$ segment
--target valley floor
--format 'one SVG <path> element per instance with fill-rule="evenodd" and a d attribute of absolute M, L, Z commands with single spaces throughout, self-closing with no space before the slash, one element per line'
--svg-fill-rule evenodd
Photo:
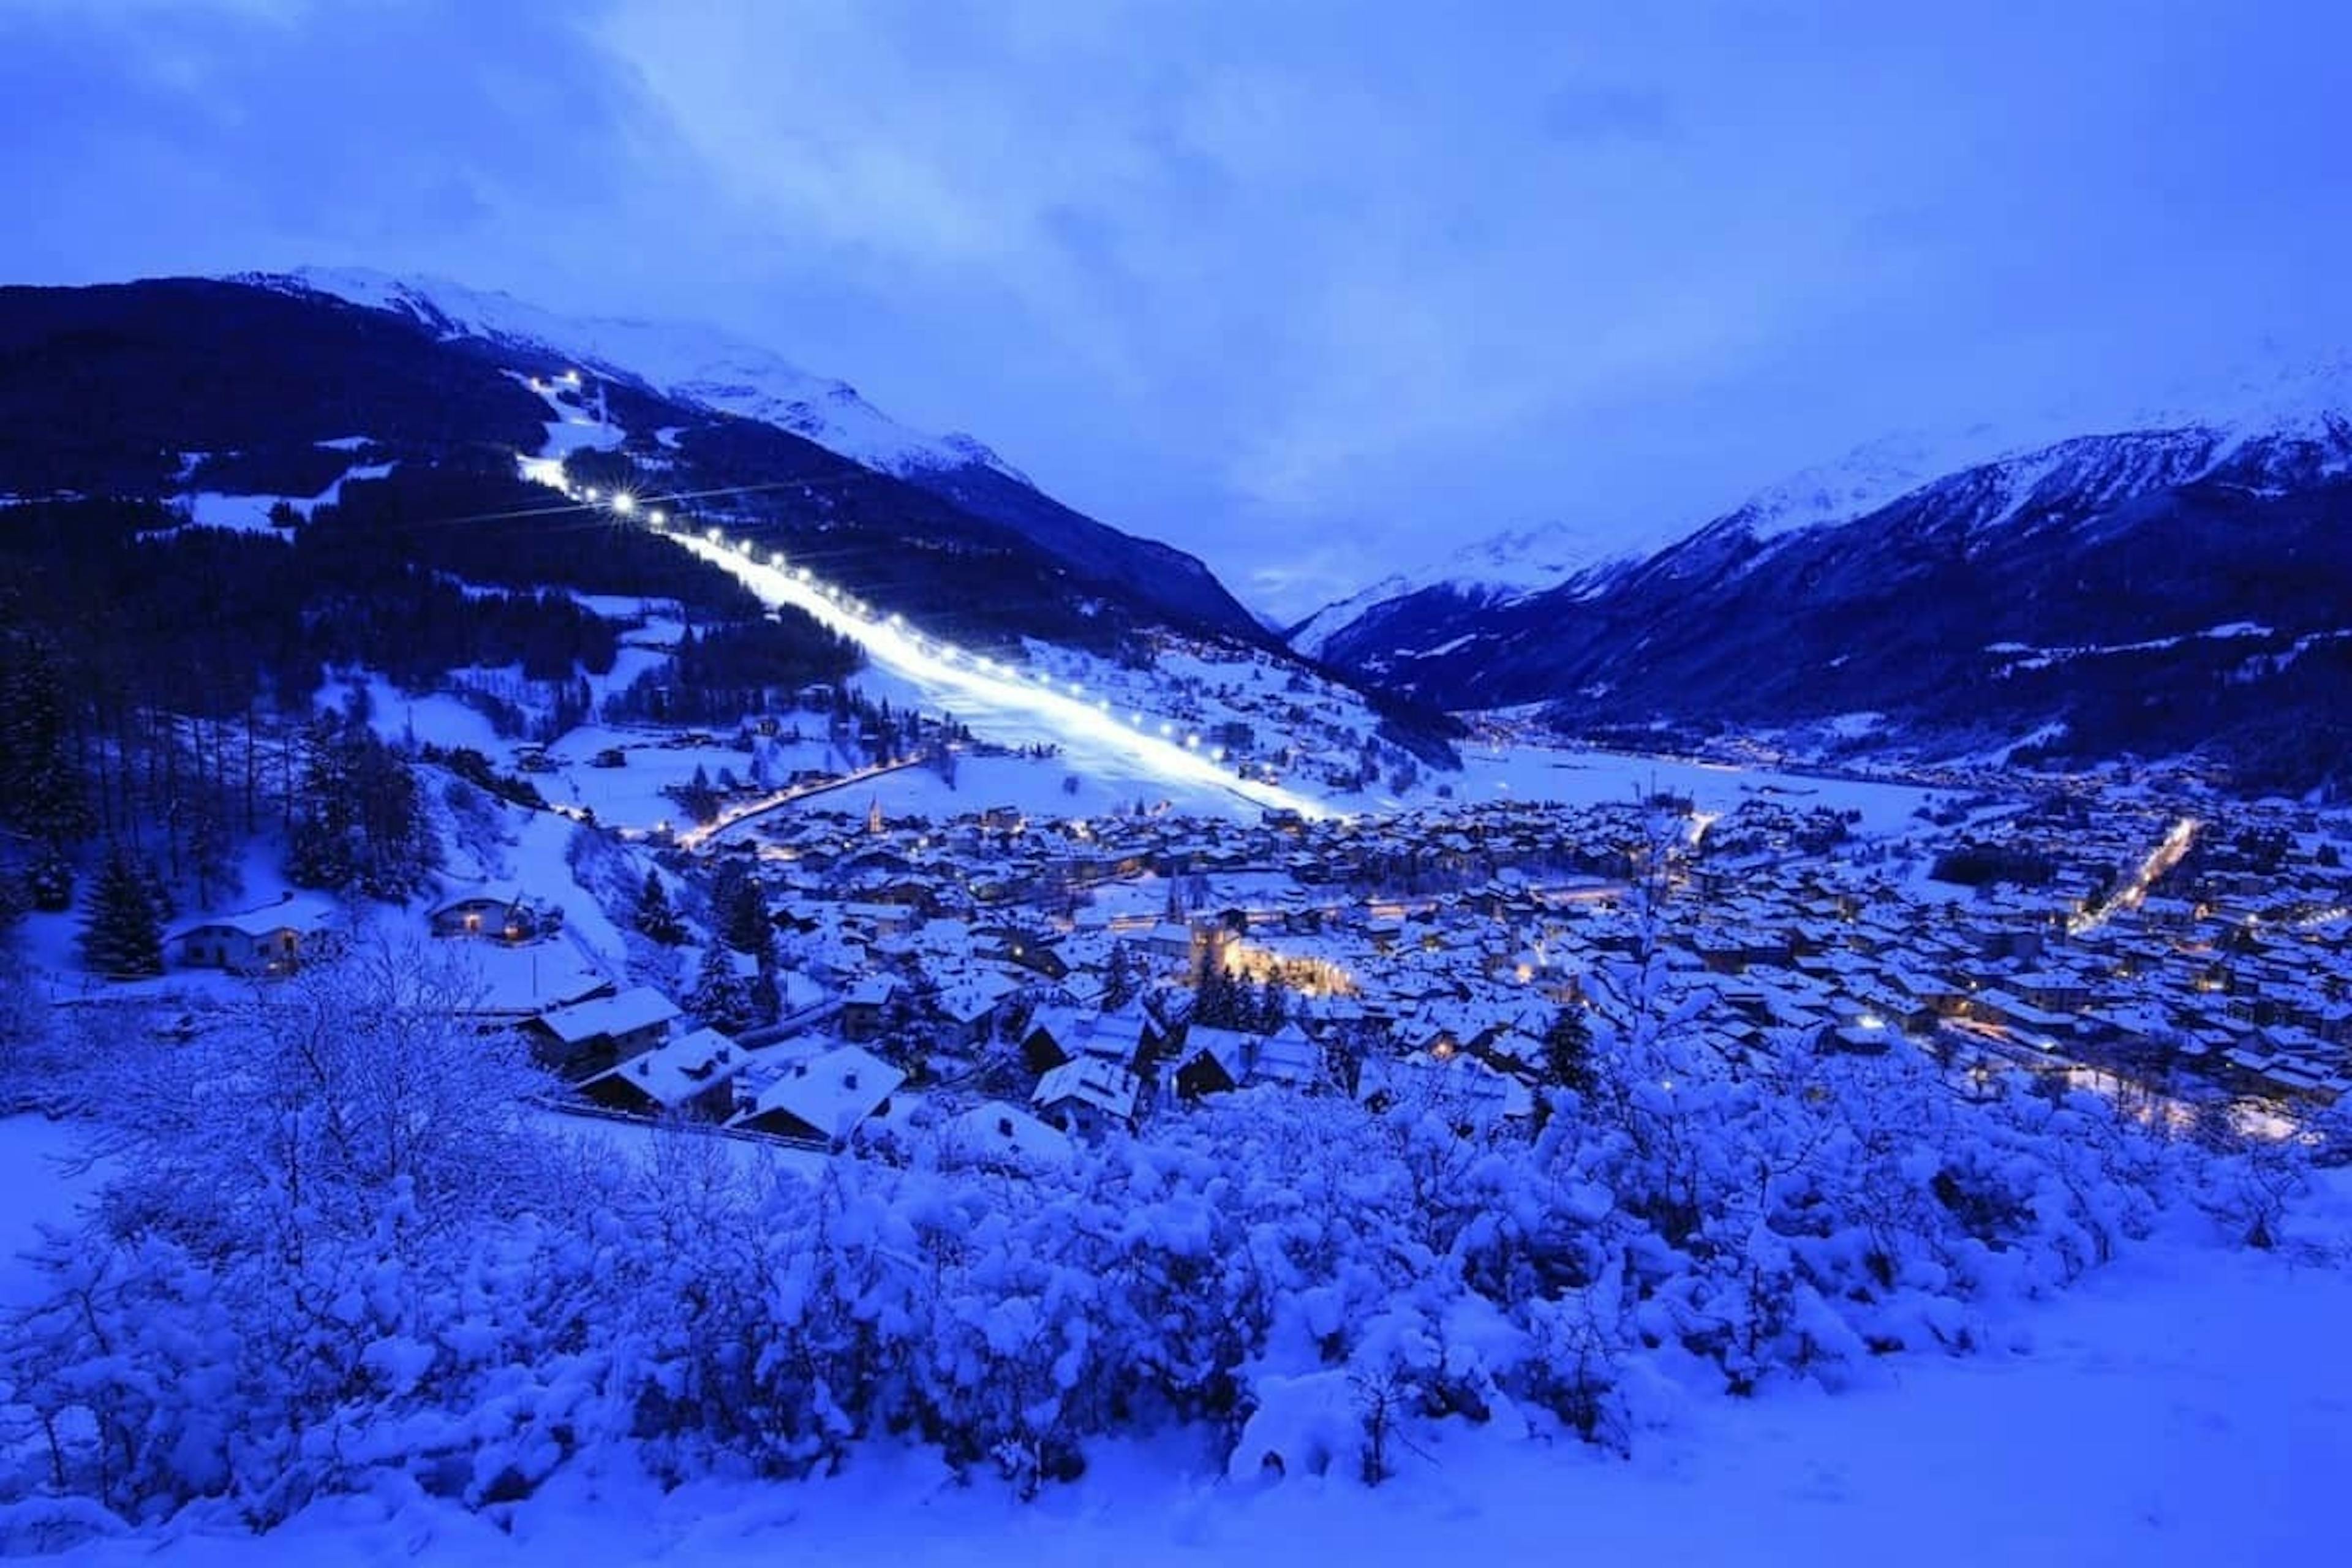
<path fill-rule="evenodd" d="M 1089 1476 L 1023 1505 L 993 1481 L 957 1488 L 930 1459 L 910 1453 L 867 1453 L 838 1479 L 802 1484 L 703 1483 L 665 1496 L 635 1478 L 573 1476 L 514 1511 L 508 1529 L 444 1504 L 352 1500 L 321 1506 L 268 1537 L 189 1530 L 86 1543 L 58 1560 L 80 1565 L 164 1562 L 263 1568 L 421 1561 L 588 1567 L 648 1562 L 748 1564 L 784 1556 L 835 1564 L 1234 1564 L 1290 1561 L 1498 1564 L 1547 1561 L 1834 1563 L 1896 1557 L 1906 1564 L 2315 1563 L 2340 1555 L 2345 1526 L 2337 1489 L 2352 1468 L 2352 1278 L 2341 1239 L 2352 1234 L 2352 1182 L 2328 1185 L 2304 1245 L 2266 1256 L 2155 1243 L 2019 1320 L 2012 1343 L 1967 1361 L 1905 1357 L 1881 1364 L 1877 1382 L 1834 1394 L 1779 1387 L 1750 1402 L 1693 1398 L 1623 1461 L 1576 1446 L 1549 1447 L 1461 1426 L 1377 1490 L 1333 1476 L 1238 1487 L 1215 1479 L 1211 1457 L 1165 1443 L 1097 1452 Z M 8 1170 L 33 1184 L 67 1142 L 57 1129 L 22 1118 L 0 1125 Z M 4 1226 L 9 1253 L 28 1240 L 22 1209 Z"/>

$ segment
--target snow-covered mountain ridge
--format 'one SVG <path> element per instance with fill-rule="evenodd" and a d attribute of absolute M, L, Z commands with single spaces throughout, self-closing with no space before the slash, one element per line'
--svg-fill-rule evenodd
<path fill-rule="evenodd" d="M 935 436 L 914 430 L 867 404 L 848 383 L 814 375 L 769 350 L 708 326 L 616 318 L 564 316 L 494 291 L 479 290 L 437 278 L 404 278 L 362 268 L 304 268 L 289 273 L 239 273 L 229 280 L 289 292 L 324 294 L 361 306 L 411 316 L 448 338 L 471 337 L 534 347 L 577 362 L 584 368 L 646 384 L 668 397 L 782 427 L 877 471 L 899 476 L 981 466 L 1026 486 L 1028 479 L 973 437 L 960 433 Z"/>
<path fill-rule="evenodd" d="M 1807 530 L 1849 523 L 1939 486 L 1970 496 L 1976 527 L 2087 504 L 2113 504 L 2137 494 L 2218 474 L 2254 486 L 2299 482 L 2352 470 L 2352 354 L 2244 368 L 2196 385 L 2183 384 L 2091 415 L 2060 410 L 1939 432 L 1892 432 L 1760 488 L 1693 532 L 1771 542 Z M 1591 531 L 1557 524 L 1497 534 L 1451 552 L 1419 571 L 1390 575 L 1317 612 L 1291 630 L 1293 647 L 1318 658 L 1389 620 L 1397 603 L 1443 588 L 1465 609 L 1494 607 L 1580 579 L 1580 597 L 1601 590 L 1629 552 L 1610 548 Z"/>
<path fill-rule="evenodd" d="M 1288 631 L 1291 646 L 1310 657 L 1322 657 L 1333 637 L 1374 606 L 1439 588 L 1466 600 L 1496 605 L 1555 585 L 1600 564 L 1609 557 L 1601 540 L 1590 529 L 1563 521 L 1501 531 L 1456 548 L 1412 571 L 1392 574 L 1344 599 L 1327 605 Z"/>
<path fill-rule="evenodd" d="M 1896 440 L 1779 486 L 1645 560 L 1584 571 L 1547 590 L 1488 599 L 1434 587 L 1370 604 L 1344 625 L 1315 626 L 1323 660 L 1456 710 L 1549 703 L 1557 721 L 1589 734 L 1667 723 L 1763 730 L 1863 711 L 1889 717 L 1873 744 L 1915 736 L 2056 735 L 2074 760 L 2200 752 L 2250 785 L 2304 791 L 2352 773 L 2352 670 L 2340 638 L 2352 578 L 2352 376 L 2332 363 L 2213 397 L 2206 413 L 2158 409 L 2158 423 L 2031 444 L 1911 482 L 1949 448 Z M 1988 643 L 2100 650 L 2041 668 L 1988 655 Z M 2213 640 L 2198 634 L 2221 625 L 2263 627 L 2262 637 Z"/>

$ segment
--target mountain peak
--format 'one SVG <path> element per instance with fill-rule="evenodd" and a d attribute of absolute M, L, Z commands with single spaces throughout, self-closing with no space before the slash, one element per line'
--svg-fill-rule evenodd
<path fill-rule="evenodd" d="M 814 374 L 765 348 L 708 326 L 613 317 L 572 317 L 547 310 L 499 291 L 478 289 L 433 276 L 401 277 L 366 268 L 302 268 L 290 273 L 238 273 L 228 280 L 284 292 L 322 295 L 411 317 L 449 339 L 467 337 L 530 344 L 623 379 L 642 380 L 667 396 L 784 428 L 868 468 L 898 477 L 981 466 L 1027 486 L 1027 478 L 969 435 L 932 436 L 903 425 L 870 405 L 846 382 Z"/>

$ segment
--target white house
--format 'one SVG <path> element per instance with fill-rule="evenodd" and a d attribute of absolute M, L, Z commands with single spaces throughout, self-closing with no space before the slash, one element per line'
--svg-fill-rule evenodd
<path fill-rule="evenodd" d="M 291 973 L 306 958 L 315 958 L 336 942 L 342 930 L 340 910 L 333 900 L 316 894 L 289 892 L 279 902 L 240 913 L 207 916 L 172 933 L 167 940 L 170 951 L 183 966 L 216 968 L 241 974 Z"/>

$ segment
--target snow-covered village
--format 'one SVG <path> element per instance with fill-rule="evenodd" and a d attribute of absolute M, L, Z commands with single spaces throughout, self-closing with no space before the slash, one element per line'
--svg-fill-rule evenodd
<path fill-rule="evenodd" d="M 2352 1452 L 2352 362 L 2338 289 L 2329 138 L 2284 105 L 2338 100 L 2326 37 L 2287 60 L 2188 17 L 1853 16 L 1789 37 L 1728 13 L 1686 30 L 1507 5 L 1486 16 L 1011 9 L 457 5 L 196 4 L 0 13 L 0 100 L 58 110 L 0 154 L 43 200 L 1 243 L 0 486 L 0 1553 L 76 1564 L 824 1563 L 1260 1563 L 1306 1551 L 1386 1562 L 2208 1563 L 2341 1555 L 2332 1488 Z M 266 101 L 314 133 L 300 159 L 247 108 Z"/>

